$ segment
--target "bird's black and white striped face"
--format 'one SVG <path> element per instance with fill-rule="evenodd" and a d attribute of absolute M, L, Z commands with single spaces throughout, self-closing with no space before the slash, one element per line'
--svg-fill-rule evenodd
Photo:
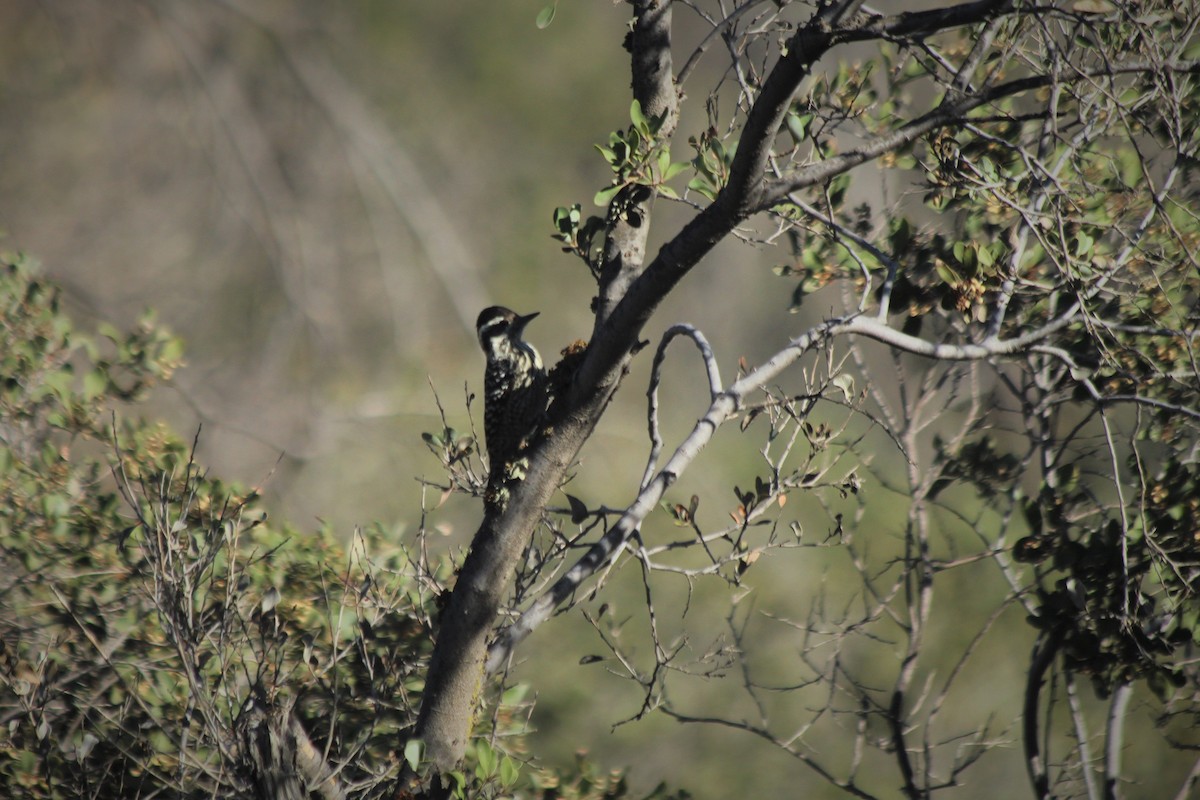
<path fill-rule="evenodd" d="M 500 358 L 512 358 L 516 350 L 524 350 L 533 355 L 540 368 L 540 358 L 532 347 L 522 341 L 521 337 L 527 324 L 538 316 L 538 312 L 522 316 L 505 307 L 493 306 L 483 310 L 477 319 L 477 333 L 481 347 L 489 360 Z"/>

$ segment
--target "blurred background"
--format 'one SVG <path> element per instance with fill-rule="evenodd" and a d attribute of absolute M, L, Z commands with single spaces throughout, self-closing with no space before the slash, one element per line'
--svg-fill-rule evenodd
<path fill-rule="evenodd" d="M 150 307 L 188 343 L 188 366 L 153 408 L 185 436 L 202 424 L 201 458 L 215 470 L 262 489 L 275 508 L 303 527 L 320 518 L 340 527 L 409 517 L 417 494 L 413 476 L 435 467 L 418 434 L 439 427 L 430 381 L 452 416 L 465 420 L 463 385 L 483 368 L 472 328 L 479 309 L 493 302 L 544 312 L 533 337 L 552 354 L 562 338 L 586 334 L 589 281 L 549 240 L 551 209 L 595 190 L 603 165 L 590 147 L 626 112 L 619 35 L 624 10 L 604 4 L 579 4 L 546 34 L 534 29 L 533 14 L 481 2 L 455 12 L 423 4 L 386 2 L 15 2 L 1 6 L 0 217 L 4 248 L 28 251 L 66 288 L 80 318 L 129 324 Z"/>

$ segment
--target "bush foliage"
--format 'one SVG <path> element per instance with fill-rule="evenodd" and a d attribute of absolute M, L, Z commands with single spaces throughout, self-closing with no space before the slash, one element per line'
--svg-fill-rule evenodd
<path fill-rule="evenodd" d="M 191 446 L 162 426 L 133 417 L 137 402 L 181 364 L 182 344 L 148 315 L 128 334 L 104 325 L 96 336 L 75 330 L 60 307 L 60 292 L 23 256 L 6 256 L 0 271 L 0 570 L 0 795 L 26 798 L 266 796 L 279 788 L 259 773 L 253 750 L 264 741 L 258 734 L 277 717 L 304 743 L 322 753 L 356 796 L 378 796 L 389 788 L 404 759 L 420 760 L 420 749 L 403 745 L 421 693 L 437 596 L 450 569 L 394 542 L 380 526 L 358 531 L 347 545 L 329 531 L 303 532 L 267 520 L 254 491 L 227 484 L 194 462 Z M 525 765 L 523 688 L 515 686 L 481 728 L 464 770 L 453 775 L 455 796 L 493 796 L 523 789 L 563 797 L 621 797 L 628 791 L 622 776 L 602 774 L 584 760 L 568 775 Z M 312 780 L 304 792 L 337 796 Z"/>

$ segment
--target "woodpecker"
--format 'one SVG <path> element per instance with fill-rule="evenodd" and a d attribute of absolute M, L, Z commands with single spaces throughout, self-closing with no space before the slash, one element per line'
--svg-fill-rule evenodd
<path fill-rule="evenodd" d="M 484 429 L 489 460 L 489 469 L 493 479 L 511 477 L 511 469 L 524 442 L 535 433 L 546 409 L 548 397 L 546 373 L 538 351 L 521 338 L 526 325 L 537 316 L 537 312 L 522 316 L 507 308 L 494 306 L 483 310 L 477 320 L 477 334 L 486 359 L 484 387 Z"/>

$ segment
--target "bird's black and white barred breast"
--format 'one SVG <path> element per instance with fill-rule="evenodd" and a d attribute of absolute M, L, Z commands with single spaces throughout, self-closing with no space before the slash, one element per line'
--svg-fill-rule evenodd
<path fill-rule="evenodd" d="M 511 460 L 517 453 L 523 440 L 532 435 L 545 409 L 545 373 L 536 351 L 530 352 L 524 348 L 515 348 L 510 358 L 500 359 L 488 363 L 485 376 L 485 434 L 490 463 L 494 468 Z"/>
<path fill-rule="evenodd" d="M 515 460 L 523 442 L 533 435 L 545 412 L 547 387 L 545 370 L 537 349 L 520 338 L 524 327 L 536 314 L 521 316 L 503 307 L 492 307 L 481 313 L 477 324 L 480 343 L 487 359 L 484 384 L 484 430 L 489 460 L 489 468 L 493 473 Z"/>

